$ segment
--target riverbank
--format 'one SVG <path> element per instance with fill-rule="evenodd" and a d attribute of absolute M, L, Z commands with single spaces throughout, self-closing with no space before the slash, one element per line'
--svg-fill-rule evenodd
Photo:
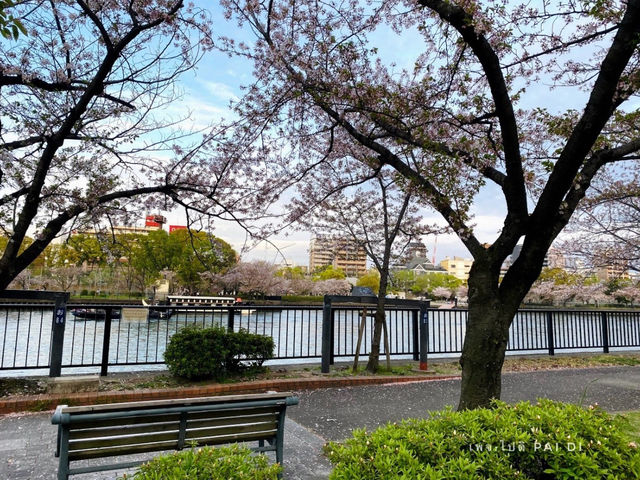
<path fill-rule="evenodd" d="M 318 365 L 298 365 L 276 366 L 257 373 L 230 379 L 221 384 L 210 380 L 197 382 L 176 378 L 166 371 L 160 371 L 110 374 L 104 378 L 94 375 L 66 376 L 56 379 L 45 377 L 21 378 L 0 378 L 0 414 L 24 411 L 39 411 L 52 409 L 59 404 L 75 405 L 217 395 L 262 392 L 269 390 L 307 390 L 428 381 L 459 378 L 460 365 L 455 361 L 432 360 L 427 371 L 419 370 L 417 362 L 405 361 L 393 361 L 391 371 L 382 370 L 377 375 L 369 374 L 362 369 L 353 375 L 350 364 L 335 364 L 329 374 L 321 374 Z M 587 354 L 575 355 L 506 357 L 503 372 L 527 372 L 614 366 L 640 366 L 640 354 Z"/>

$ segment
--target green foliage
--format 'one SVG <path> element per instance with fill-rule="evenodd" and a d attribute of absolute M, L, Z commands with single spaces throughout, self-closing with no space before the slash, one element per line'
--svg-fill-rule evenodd
<path fill-rule="evenodd" d="M 276 276 L 284 278 L 291 280 L 297 279 L 301 279 L 305 278 L 306 274 L 305 270 L 299 266 L 293 267 L 284 267 L 277 270 L 275 274 Z"/>
<path fill-rule="evenodd" d="M 261 367 L 265 360 L 272 358 L 275 345 L 272 337 L 255 334 L 243 329 L 236 332 L 228 332 L 227 337 L 229 352 L 225 360 L 225 366 L 228 373 L 236 373 L 240 372 L 245 368 L 253 369 Z"/>
<path fill-rule="evenodd" d="M 391 278 L 391 282 L 393 286 L 397 289 L 402 291 L 406 291 L 410 290 L 413 286 L 415 282 L 416 276 L 414 270 L 401 270 L 393 272 Z"/>
<path fill-rule="evenodd" d="M 369 287 L 377 295 L 379 291 L 380 281 L 380 273 L 374 270 L 370 270 L 372 271 L 368 271 L 357 280 L 356 286 Z"/>
<path fill-rule="evenodd" d="M 614 418 L 598 408 L 585 409 L 579 406 L 541 399 L 536 406 L 524 401 L 512 406 L 502 402 L 495 402 L 493 408 L 455 412 L 450 409 L 433 413 L 431 419 L 413 419 L 381 428 L 372 433 L 360 430 L 354 432 L 354 436 L 343 444 L 329 443 L 325 450 L 335 467 L 330 478 L 335 480 L 404 479 L 523 479 L 580 479 L 599 480 L 605 478 L 631 479 L 640 477 L 640 451 L 619 428 L 623 419 Z"/>
<path fill-rule="evenodd" d="M 7 39 L 17 40 L 20 34 L 27 35 L 27 31 L 19 18 L 15 18 L 8 10 L 16 4 L 11 0 L 0 0 L 0 35 Z"/>
<path fill-rule="evenodd" d="M 537 281 L 545 281 L 552 282 L 556 285 L 581 285 L 585 281 L 584 277 L 578 274 L 569 272 L 561 268 L 543 268 Z"/>
<path fill-rule="evenodd" d="M 614 278 L 609 280 L 608 280 L 606 284 L 605 291 L 608 295 L 614 295 L 615 297 L 615 292 L 625 287 L 633 285 L 633 283 L 630 279 L 626 278 Z"/>
<path fill-rule="evenodd" d="M 136 480 L 275 480 L 283 468 L 278 464 L 269 464 L 269 460 L 264 454 L 254 455 L 249 448 L 237 445 L 214 448 L 212 447 L 195 448 L 171 454 L 159 456 L 140 466 L 132 476 L 124 475 L 121 480 L 129 479 Z"/>
<path fill-rule="evenodd" d="M 333 265 L 327 265 L 327 266 L 319 268 L 315 271 L 312 277 L 313 281 L 336 279 L 341 280 L 347 277 L 342 269 L 333 267 Z"/>
<path fill-rule="evenodd" d="M 433 272 L 435 273 L 427 273 L 417 276 L 411 290 L 417 294 L 427 294 L 431 295 L 433 291 L 437 288 L 455 289 L 465 284 L 464 281 L 459 279 L 452 275 L 445 273 Z"/>
<path fill-rule="evenodd" d="M 178 281 L 184 286 L 188 287 L 196 285 L 200 282 L 199 274 L 207 271 L 215 273 L 223 272 L 235 264 L 237 260 L 237 254 L 229 244 L 221 239 L 205 232 L 198 232 L 183 229 L 175 231 L 168 235 L 168 243 L 171 249 L 179 252 L 171 264 L 165 267 L 176 272 Z"/>
<path fill-rule="evenodd" d="M 192 380 L 214 378 L 220 380 L 231 374 L 239 373 L 246 368 L 253 368 L 261 366 L 264 361 L 273 357 L 274 342 L 272 338 L 251 333 L 242 329 L 237 332 L 229 332 L 223 327 L 219 326 L 204 328 L 188 326 L 173 335 L 164 353 L 164 359 L 169 369 L 174 375 Z"/>

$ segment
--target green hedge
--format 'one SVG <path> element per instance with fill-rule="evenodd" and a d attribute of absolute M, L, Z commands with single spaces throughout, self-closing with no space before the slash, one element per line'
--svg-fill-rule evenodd
<path fill-rule="evenodd" d="M 577 406 L 542 399 L 536 406 L 525 402 L 511 406 L 497 401 L 494 408 L 455 412 L 450 409 L 432 414 L 432 418 L 427 420 L 414 419 L 380 428 L 374 432 L 354 431 L 353 437 L 343 444 L 331 443 L 325 447 L 328 457 L 336 466 L 330 477 L 334 480 L 407 479 L 445 479 L 468 480 L 491 479 L 559 479 L 568 480 L 635 479 L 640 478 L 640 454 L 637 447 L 618 427 L 621 420 L 613 418 L 598 408 L 585 409 Z"/>
<path fill-rule="evenodd" d="M 248 368 L 260 367 L 264 361 L 273 357 L 274 342 L 272 338 L 251 333 L 242 329 L 237 332 L 228 332 L 225 328 L 220 326 L 204 328 L 190 326 L 184 328 L 172 336 L 164 354 L 165 363 L 174 375 L 190 379 L 203 379 L 214 378 L 220 380 L 231 374 L 239 373 Z"/>
<path fill-rule="evenodd" d="M 210 447 L 196 448 L 166 455 L 156 457 L 151 461 L 140 466 L 132 476 L 125 475 L 120 479 L 143 480 L 275 480 L 282 469 L 279 464 L 269 464 L 269 460 L 264 454 L 254 455 L 248 448 L 237 445 L 215 448 Z"/>

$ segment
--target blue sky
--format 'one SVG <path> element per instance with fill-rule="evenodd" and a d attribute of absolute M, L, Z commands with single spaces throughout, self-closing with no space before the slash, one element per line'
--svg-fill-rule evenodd
<path fill-rule="evenodd" d="M 213 51 L 206 55 L 195 70 L 184 75 L 181 80 L 184 91 L 184 100 L 174 107 L 178 110 L 189 110 L 196 125 L 202 126 L 232 116 L 228 108 L 230 102 L 238 99 L 242 94 L 241 85 L 250 83 L 252 79 L 252 65 L 243 59 L 235 58 Z M 492 242 L 501 227 L 504 217 L 502 195 L 494 188 L 486 188 L 478 197 L 473 211 L 475 215 L 476 235 L 482 241 Z M 562 89 L 550 90 L 549 85 L 543 82 L 528 88 L 523 106 L 554 106 L 561 109 L 572 108 L 581 109 L 585 96 L 574 89 Z M 411 62 L 424 43 L 414 32 L 405 32 L 400 36 L 387 32 L 379 33 L 386 36 L 380 44 L 384 50 L 380 54 L 393 59 L 401 66 Z M 281 249 L 288 262 L 305 265 L 308 261 L 308 244 L 311 233 L 291 231 L 288 237 L 281 235 L 272 239 Z M 251 36 L 239 30 L 235 23 L 225 21 L 216 2 L 201 2 L 212 13 L 215 35 L 229 35 L 238 40 L 251 41 Z M 440 235 L 437 240 L 436 261 L 440 260 L 446 256 L 470 256 L 461 242 L 453 235 Z M 231 224 L 218 223 L 214 233 L 232 244 L 239 251 L 245 241 L 244 233 L 237 227 Z M 280 263 L 283 259 L 272 246 L 262 244 L 242 254 L 245 260 L 263 260 Z M 169 224 L 182 224 L 186 221 L 179 212 L 168 212 Z M 433 254 L 435 238 L 431 236 L 423 239 L 429 250 L 429 257 Z M 434 220 L 440 219 L 433 215 Z"/>

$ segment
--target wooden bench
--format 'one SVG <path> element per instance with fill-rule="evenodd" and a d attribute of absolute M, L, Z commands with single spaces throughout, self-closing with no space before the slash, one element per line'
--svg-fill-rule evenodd
<path fill-rule="evenodd" d="M 159 451 L 179 450 L 192 445 L 210 445 L 258 441 L 258 446 L 251 449 L 258 452 L 275 451 L 276 461 L 282 464 L 283 452 L 284 420 L 287 406 L 298 404 L 298 399 L 289 392 L 192 398 L 69 407 L 64 405 L 58 406 L 52 418 L 52 423 L 59 425 L 56 455 L 59 459 L 58 480 L 66 480 L 70 475 L 134 467 L 149 459 L 70 468 L 70 462 Z"/>

